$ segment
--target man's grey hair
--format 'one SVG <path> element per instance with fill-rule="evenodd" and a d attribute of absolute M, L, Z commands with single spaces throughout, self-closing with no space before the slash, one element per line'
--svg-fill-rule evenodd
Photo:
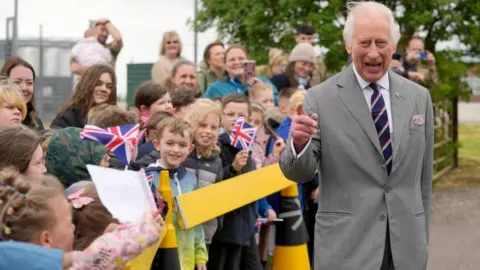
<path fill-rule="evenodd" d="M 370 13 L 379 14 L 385 16 L 389 22 L 390 34 L 390 38 L 394 45 L 398 45 L 397 44 L 401 36 L 400 32 L 400 28 L 393 15 L 392 11 L 386 6 L 380 3 L 370 1 L 352 2 L 352 1 L 347 3 L 347 7 L 348 15 L 345 24 L 343 32 L 343 36 L 344 40 L 347 45 L 352 45 L 354 35 L 355 21 L 355 17 L 358 16 L 365 15 L 366 13 Z"/>

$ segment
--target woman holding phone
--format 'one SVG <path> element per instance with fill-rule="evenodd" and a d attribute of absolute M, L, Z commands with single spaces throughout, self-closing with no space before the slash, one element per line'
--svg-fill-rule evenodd
<path fill-rule="evenodd" d="M 226 79 L 219 80 L 210 85 L 206 90 L 204 94 L 204 98 L 219 98 L 234 93 L 239 93 L 247 95 L 250 87 L 254 84 L 259 81 L 269 84 L 272 88 L 274 94 L 275 104 L 278 104 L 278 93 L 277 89 L 267 78 L 259 76 L 255 76 L 255 62 L 248 60 L 248 55 L 246 49 L 240 45 L 232 45 L 225 51 L 225 64 L 224 66 L 227 77 Z"/>
<path fill-rule="evenodd" d="M 316 56 L 315 51 L 313 46 L 307 43 L 298 43 L 292 51 L 289 57 L 287 66 L 285 72 L 277 75 L 271 78 L 272 83 L 280 90 L 287 88 L 295 88 L 300 90 L 304 89 L 308 89 L 314 85 L 311 85 L 312 70 L 313 72 Z"/>

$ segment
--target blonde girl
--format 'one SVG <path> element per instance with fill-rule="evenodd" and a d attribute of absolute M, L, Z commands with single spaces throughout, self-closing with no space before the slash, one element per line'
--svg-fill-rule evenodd
<path fill-rule="evenodd" d="M 260 104 L 265 108 L 263 109 L 269 109 L 275 107 L 274 100 L 274 96 L 272 88 L 268 85 L 260 81 L 258 82 L 257 82 L 249 89 L 248 94 L 250 102 L 256 102 Z"/>
<path fill-rule="evenodd" d="M 25 104 L 24 100 L 21 94 L 17 91 L 12 88 L 4 82 L 0 82 L 0 126 L 14 125 L 19 126 L 25 118 L 27 114 L 27 108 Z"/>
<path fill-rule="evenodd" d="M 196 174 L 198 181 L 198 187 L 201 188 L 223 180 L 223 166 L 220 157 L 220 149 L 217 145 L 221 122 L 222 108 L 221 104 L 217 101 L 202 98 L 195 101 L 191 106 L 185 117 L 186 121 L 193 127 L 194 141 L 195 147 L 183 164 L 188 170 Z M 203 224 L 205 235 L 205 243 L 209 246 L 218 225 L 216 218 Z"/>
<path fill-rule="evenodd" d="M 256 102 L 251 102 L 251 107 L 252 111 L 250 117 L 250 123 L 257 127 L 257 133 L 255 138 L 255 142 L 252 146 L 252 157 L 255 163 L 257 168 L 259 168 L 276 163 L 281 152 L 285 146 L 284 142 L 281 138 L 277 138 L 276 134 L 265 124 L 265 111 L 264 107 L 260 104 Z M 270 140 L 274 140 L 275 142 L 272 153 L 268 153 L 267 144 Z"/>

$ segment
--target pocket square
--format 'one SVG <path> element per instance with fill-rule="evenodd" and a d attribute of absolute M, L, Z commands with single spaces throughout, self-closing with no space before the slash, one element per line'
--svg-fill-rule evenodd
<path fill-rule="evenodd" d="M 411 127 L 413 127 L 420 126 L 425 124 L 425 116 L 423 115 L 414 115 L 412 118 L 411 123 Z"/>

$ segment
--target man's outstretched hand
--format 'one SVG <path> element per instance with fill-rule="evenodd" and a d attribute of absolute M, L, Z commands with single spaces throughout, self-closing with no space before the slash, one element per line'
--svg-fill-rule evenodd
<path fill-rule="evenodd" d="M 316 114 L 306 115 L 303 108 L 303 103 L 300 103 L 296 108 L 296 115 L 292 118 L 291 135 L 296 153 L 301 152 L 311 138 L 317 133 L 318 126 L 318 115 Z"/>

